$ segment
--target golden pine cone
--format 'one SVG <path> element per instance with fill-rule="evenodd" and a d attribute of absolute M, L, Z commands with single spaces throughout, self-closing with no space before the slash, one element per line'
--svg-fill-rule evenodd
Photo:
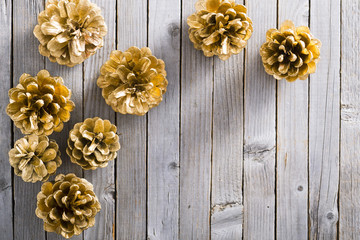
<path fill-rule="evenodd" d="M 69 121 L 70 117 L 70 112 L 74 109 L 75 105 L 70 99 L 71 95 L 71 91 L 63 84 L 63 79 L 60 77 L 52 77 L 48 71 L 42 70 L 34 78 L 28 74 L 23 74 L 20 78 L 20 82 L 16 87 L 9 90 L 10 103 L 7 107 L 6 111 L 17 127 L 21 130 L 23 134 L 50 135 L 53 131 L 60 132 L 63 127 L 63 122 Z"/>
<path fill-rule="evenodd" d="M 88 118 L 83 122 L 75 124 L 74 128 L 70 132 L 68 142 L 68 146 L 66 151 L 72 162 L 79 165 L 86 170 L 94 170 L 99 167 L 103 168 L 107 166 L 109 161 L 113 160 L 117 157 L 117 152 L 120 148 L 119 138 L 117 134 L 117 128 L 110 121 L 101 119 L 97 117 L 95 118 Z"/>
<path fill-rule="evenodd" d="M 188 17 L 187 22 L 190 27 L 189 30 L 189 35 L 190 39 L 194 44 L 195 48 L 203 51 L 205 56 L 210 57 L 217 55 L 222 60 L 227 60 L 231 55 L 240 53 L 242 49 L 246 47 L 247 41 L 251 37 L 253 30 L 252 21 L 247 15 L 247 11 L 246 7 L 240 4 L 236 4 L 234 0 L 199 0 L 196 4 L 196 13 Z"/>
<path fill-rule="evenodd" d="M 168 82 L 166 78 L 165 64 L 164 61 L 153 56 L 151 50 L 147 47 L 140 49 L 136 47 L 130 47 L 127 51 L 123 52 L 116 50 L 111 53 L 110 58 L 101 68 L 101 75 L 97 81 L 98 86 L 103 89 L 102 94 L 106 101 L 106 103 L 112 107 L 114 111 L 126 114 L 144 115 L 152 108 L 160 104 L 162 100 L 162 95 L 165 93 Z"/>
<path fill-rule="evenodd" d="M 44 221 L 44 230 L 50 232 L 55 232 L 66 238 L 70 238 L 74 235 L 79 235 L 83 231 L 90 227 L 94 226 L 95 222 L 95 216 L 101 209 L 100 203 L 93 190 L 93 185 L 83 178 L 79 178 L 74 174 L 68 174 L 66 175 L 60 174 L 55 178 L 55 182 L 47 182 L 43 184 L 40 191 L 37 196 L 37 207 L 35 212 L 38 217 Z"/>
<path fill-rule="evenodd" d="M 34 29 L 34 34 L 40 43 L 39 49 L 40 54 L 48 58 L 53 62 L 71 67 L 81 63 L 94 54 L 97 50 L 103 46 L 103 37 L 107 34 L 107 29 L 104 18 L 101 14 L 101 10 L 96 4 L 92 3 L 88 0 L 48 0 L 46 4 L 45 10 L 40 13 L 38 17 L 38 24 Z"/>
<path fill-rule="evenodd" d="M 260 54 L 262 57 L 263 64 L 267 73 L 274 76 L 278 80 L 286 78 L 285 79 L 290 82 L 294 81 L 298 79 L 305 80 L 308 76 L 316 71 L 316 65 L 320 59 L 320 54 L 321 42 L 312 35 L 308 27 L 304 26 L 298 27 L 296 28 L 293 22 L 287 19 L 281 26 L 280 30 L 276 29 L 270 29 L 267 33 L 267 39 L 260 49 Z"/>
<path fill-rule="evenodd" d="M 28 135 L 16 141 L 14 148 L 9 151 L 9 159 L 10 165 L 14 168 L 14 172 L 17 176 L 21 176 L 25 182 L 30 182 L 34 183 L 38 181 L 47 181 L 49 177 L 55 173 L 57 169 L 62 163 L 60 156 L 61 155 L 57 143 L 53 140 L 49 140 L 47 136 Z"/>

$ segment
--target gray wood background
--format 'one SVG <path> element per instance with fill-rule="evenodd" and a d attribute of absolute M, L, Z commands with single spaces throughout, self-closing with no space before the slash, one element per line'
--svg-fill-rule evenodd
<path fill-rule="evenodd" d="M 32 240 L 63 239 L 55 234 L 44 232 L 41 221 L 35 216 L 36 196 L 42 183 L 25 183 L 13 173 L 8 161 L 8 151 L 21 135 L 5 114 L 8 88 L 16 85 L 21 74 L 26 72 L 33 75 L 45 68 L 53 74 L 62 76 L 67 86 L 72 90 L 76 108 L 62 133 L 50 136 L 61 145 L 63 164 L 57 173 L 73 172 L 92 181 L 103 208 L 96 218 L 96 225 L 73 239 L 97 240 L 102 239 L 183 239 L 261 239 L 360 239 L 360 23 L 360 0 L 249 0 L 245 2 L 255 30 L 246 50 L 224 62 L 216 58 L 205 58 L 201 52 L 194 49 L 188 38 L 186 19 L 194 10 L 195 0 L 93 0 L 102 8 L 109 30 L 104 47 L 82 65 L 70 68 L 51 63 L 38 53 L 38 42 L 32 34 L 39 12 L 44 9 L 44 0 L 0 0 L 0 70 L 1 76 L 0 111 L 0 239 Z M 99 69 L 114 49 L 124 50 L 133 45 L 140 47 L 149 46 L 157 57 L 164 59 L 167 65 L 169 86 L 163 102 L 144 117 L 116 115 L 101 97 L 101 91 L 96 85 Z M 277 81 L 264 72 L 258 51 L 265 38 L 266 30 L 277 26 L 286 19 L 292 19 L 296 25 L 308 25 L 315 36 L 322 40 L 321 59 L 317 71 L 309 80 L 292 83 Z M 70 162 L 65 152 L 67 134 L 74 124 L 95 115 L 117 123 L 122 147 L 116 160 L 106 168 L 93 171 L 85 171 Z"/>

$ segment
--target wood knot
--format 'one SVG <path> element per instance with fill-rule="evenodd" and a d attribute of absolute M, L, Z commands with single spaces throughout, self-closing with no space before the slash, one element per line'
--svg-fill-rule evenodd
<path fill-rule="evenodd" d="M 180 28 L 178 24 L 176 23 L 170 23 L 168 27 L 168 32 L 170 36 L 174 38 L 178 36 L 180 33 Z"/>

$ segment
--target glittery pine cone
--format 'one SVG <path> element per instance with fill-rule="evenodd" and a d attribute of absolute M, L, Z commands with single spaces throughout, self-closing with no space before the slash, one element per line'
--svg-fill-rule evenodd
<path fill-rule="evenodd" d="M 100 211 L 101 207 L 97 197 L 93 190 L 93 185 L 85 179 L 77 177 L 73 174 L 68 174 L 66 175 L 60 174 L 55 178 L 55 182 L 47 182 L 43 184 L 40 191 L 37 196 L 37 202 L 36 215 L 44 221 L 44 230 L 50 232 L 55 232 L 66 238 L 70 238 L 74 235 L 79 235 L 83 231 L 90 227 L 94 226 L 95 222 L 95 215 Z"/>
<path fill-rule="evenodd" d="M 21 130 L 23 134 L 50 135 L 53 131 L 60 132 L 63 127 L 63 122 L 69 121 L 70 117 L 70 113 L 75 107 L 74 103 L 70 100 L 71 92 L 67 87 L 63 85 L 63 79 L 60 77 L 52 77 L 47 70 L 42 70 L 34 78 L 28 74 L 23 74 L 20 78 L 20 82 L 16 87 L 9 90 L 10 103 L 7 107 L 6 111 L 17 127 Z"/>
<path fill-rule="evenodd" d="M 166 78 L 165 63 L 160 59 L 158 59 L 154 56 L 149 48 L 144 48 L 140 49 L 136 47 L 131 47 L 126 52 L 116 51 L 111 52 L 110 58 L 101 68 L 101 75 L 98 79 L 97 83 L 99 87 L 103 89 L 102 94 L 105 99 L 106 103 L 112 107 L 114 111 L 124 114 L 133 114 L 141 116 L 145 114 L 152 108 L 160 104 L 163 94 L 165 93 L 168 82 Z"/>
<path fill-rule="evenodd" d="M 287 19 L 281 26 L 280 30 L 276 29 L 270 29 L 267 33 L 267 41 L 261 46 L 260 53 L 262 57 L 263 64 L 267 73 L 274 76 L 278 80 L 286 78 L 285 79 L 290 82 L 294 81 L 298 79 L 304 80 L 308 78 L 309 74 L 315 73 L 316 69 L 316 65 L 320 59 L 320 54 L 321 42 L 312 35 L 308 27 L 304 26 L 298 27 L 296 28 L 293 22 Z"/>
<path fill-rule="evenodd" d="M 117 128 L 107 120 L 103 120 L 97 117 L 87 119 L 83 122 L 75 124 L 74 129 L 70 131 L 70 135 L 68 141 L 67 153 L 70 157 L 72 162 L 78 164 L 84 169 L 89 170 L 89 169 L 94 170 L 99 167 L 102 168 L 107 166 L 109 161 L 113 160 L 117 157 L 117 152 L 120 148 L 119 138 L 117 134 Z"/>
<path fill-rule="evenodd" d="M 227 60 L 231 55 L 240 53 L 242 49 L 246 47 L 247 41 L 251 37 L 253 30 L 252 21 L 247 15 L 247 11 L 246 7 L 240 4 L 236 4 L 234 0 L 199 0 L 196 4 L 196 13 L 188 17 L 187 22 L 190 27 L 189 30 L 189 35 L 190 39 L 194 44 L 195 48 L 204 52 L 205 56 L 210 57 L 217 55 L 222 60 Z"/>
<path fill-rule="evenodd" d="M 47 181 L 49 177 L 55 173 L 57 169 L 62 163 L 60 156 L 60 152 L 57 143 L 53 140 L 49 140 L 47 136 L 28 135 L 16 141 L 14 148 L 9 151 L 9 159 L 10 165 L 14 168 L 14 172 L 17 176 L 21 176 L 25 182 L 30 182 L 34 183 L 38 181 Z"/>
<path fill-rule="evenodd" d="M 34 34 L 40 43 L 39 49 L 40 54 L 49 58 L 53 62 L 71 67 L 81 63 L 92 55 L 103 46 L 103 38 L 107 32 L 107 28 L 99 7 L 88 0 L 48 0 L 46 4 L 45 10 L 40 13 L 38 17 L 38 23 L 34 30 Z"/>

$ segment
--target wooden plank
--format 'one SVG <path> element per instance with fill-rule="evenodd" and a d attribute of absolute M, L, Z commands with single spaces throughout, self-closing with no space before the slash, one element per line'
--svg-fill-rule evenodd
<path fill-rule="evenodd" d="M 84 62 L 84 119 L 88 118 L 99 117 L 110 120 L 115 125 L 115 112 L 105 102 L 102 96 L 101 89 L 97 87 L 96 83 L 100 73 L 100 68 L 110 56 L 110 52 L 115 49 L 116 43 L 116 0 L 109 0 L 105 1 L 101 0 L 93 0 L 92 2 L 98 5 L 101 9 L 108 28 L 108 32 L 104 39 L 104 46 L 93 56 Z M 84 171 L 84 177 L 94 185 L 94 190 L 98 197 L 101 204 L 101 211 L 97 214 L 95 226 L 84 232 L 84 237 L 86 240 L 113 239 L 115 231 L 115 164 L 116 160 L 110 162 L 106 168 L 98 169 L 94 171 Z"/>
<path fill-rule="evenodd" d="M 147 211 L 148 221 L 147 231 L 148 239 L 179 239 L 178 235 L 179 231 L 179 123 L 180 85 L 180 11 L 181 6 L 180 0 L 154 0 L 149 2 L 149 46 L 155 56 L 164 60 L 166 65 L 167 77 L 169 84 L 162 103 L 157 107 L 151 110 L 148 115 L 148 209 Z"/>
<path fill-rule="evenodd" d="M 0 106 L 0 139 L 2 139 L 0 146 L 0 222 L 0 231 L 4 239 L 13 239 L 13 199 L 12 169 L 9 163 L 8 153 L 12 146 L 12 130 L 11 119 L 6 114 L 6 108 L 9 98 L 7 93 L 11 86 L 12 78 L 11 80 L 12 72 L 11 58 L 12 36 L 12 1 L 0 0 L 0 29 L 2 29 L 2 35 L 0 39 L 0 53 L 1 57 L 0 64 L 0 71 L 3 77 L 2 90 L 0 93 L 0 102 L 2 103 Z"/>
<path fill-rule="evenodd" d="M 247 50 L 245 90 L 245 102 L 244 156 L 244 239 L 274 239 L 275 225 L 275 146 L 276 132 L 275 128 L 276 124 L 276 80 L 267 74 L 264 70 L 259 52 L 261 45 L 265 42 L 267 30 L 276 26 L 276 0 L 255 0 L 253 1 L 248 1 L 248 13 L 254 23 L 255 30 L 251 39 L 249 40 Z"/>
<path fill-rule="evenodd" d="M 79 177 L 83 177 L 83 172 L 81 167 L 71 162 L 69 156 L 66 154 L 67 142 L 69 135 L 70 130 L 73 129 L 74 125 L 79 122 L 83 122 L 83 65 L 81 64 L 71 68 L 66 66 L 51 62 L 46 58 L 45 67 L 49 72 L 53 76 L 60 76 L 63 78 L 65 86 L 66 86 L 70 89 L 72 94 L 71 99 L 75 104 L 75 108 L 71 115 L 70 121 L 64 124 L 64 129 L 60 132 L 55 132 L 48 138 L 56 140 L 59 146 L 61 153 L 62 165 L 58 168 L 55 176 L 60 173 L 62 174 L 73 173 Z M 62 236 L 52 232 L 53 233 L 47 233 L 47 238 L 53 240 L 61 240 L 65 239 Z M 73 236 L 72 239 L 77 240 L 83 239 L 83 233 L 77 236 Z M 51 180 L 55 179 L 53 175 L 50 179 Z"/>
<path fill-rule="evenodd" d="M 147 193 L 146 170 L 146 152 L 147 122 L 145 116 L 141 117 L 137 116 L 116 114 L 117 120 L 118 132 L 121 133 L 120 139 L 122 148 L 119 152 L 116 169 L 116 195 L 117 199 L 116 210 L 116 239 L 146 239 L 146 197 Z M 117 31 L 118 41 L 118 49 L 125 52 L 130 46 L 144 47 L 147 45 L 147 0 L 118 0 L 118 21 Z"/>
<path fill-rule="evenodd" d="M 19 77 L 24 73 L 35 75 L 44 68 L 44 58 L 39 54 L 38 49 L 39 41 L 33 36 L 33 29 L 37 22 L 37 16 L 44 7 L 43 1 L 37 1 L 19 0 L 15 3 L 20 7 L 14 7 L 13 12 L 13 86 L 16 86 L 19 82 Z M 20 240 L 45 239 L 45 233 L 43 229 L 43 221 L 35 216 L 36 204 L 36 198 L 37 194 L 40 190 L 41 182 L 33 184 L 24 182 L 20 177 L 14 175 L 14 240 Z M 14 139 L 15 141 L 23 136 L 20 131 L 15 126 Z"/>
<path fill-rule="evenodd" d="M 315 37 L 319 38 L 322 42 L 321 55 L 321 60 L 318 66 L 316 74 L 312 75 L 310 80 L 309 133 L 309 187 L 310 239 L 337 239 L 338 208 L 337 204 L 338 198 L 339 164 L 339 158 L 340 102 L 340 0 L 311 0 L 311 30 Z"/>
<path fill-rule="evenodd" d="M 342 6 L 341 45 L 342 51 L 341 58 L 341 134 L 340 179 L 340 218 L 339 233 L 340 239 L 360 239 L 360 203 L 359 199 L 360 191 L 360 183 L 359 179 L 360 169 L 360 149 L 359 145 L 360 141 L 360 84 L 359 80 L 360 76 L 360 68 L 359 70 L 360 61 L 359 57 L 360 51 L 360 41 L 358 34 L 360 27 L 356 22 L 360 14 L 360 1 L 342 0 Z"/>
<path fill-rule="evenodd" d="M 299 80 L 291 83 L 284 80 L 278 82 L 278 95 L 277 102 L 278 106 L 277 125 L 277 228 L 277 237 L 280 239 L 307 239 L 308 235 L 308 80 L 303 81 Z M 278 4 L 279 12 L 279 26 L 284 20 L 291 19 L 298 26 L 303 25 L 307 26 L 309 18 L 309 0 L 296 0 L 292 1 L 284 0 L 279 0 Z"/>
<path fill-rule="evenodd" d="M 213 80 L 213 58 L 208 58 L 204 56 L 202 51 L 196 50 L 189 39 L 188 32 L 188 26 L 185 19 L 195 11 L 195 1 L 182 1 L 182 30 L 182 58 L 181 79 L 181 118 L 180 131 L 181 135 L 180 150 L 180 239 L 208 239 L 210 236 L 210 204 L 211 160 L 211 153 L 212 143 L 211 139 L 212 123 L 212 102 Z"/>
<path fill-rule="evenodd" d="M 213 132 L 213 152 L 212 171 L 211 218 L 211 235 L 212 239 L 242 239 L 242 233 L 243 221 L 242 217 L 243 203 L 242 195 L 243 161 L 243 111 L 244 107 L 243 103 L 244 61 L 244 52 L 232 57 L 225 62 L 215 58 L 214 81 L 214 99 Z"/>

